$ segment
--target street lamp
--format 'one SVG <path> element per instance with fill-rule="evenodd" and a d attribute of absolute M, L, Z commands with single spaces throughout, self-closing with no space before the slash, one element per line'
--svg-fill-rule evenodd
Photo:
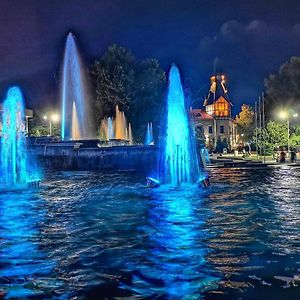
<path fill-rule="evenodd" d="M 51 115 L 49 119 L 49 136 L 52 136 L 52 122 L 56 122 L 54 123 L 58 122 L 60 117 L 59 114 L 55 113 L 51 114 Z M 44 120 L 48 120 L 48 116 L 46 115 L 43 116 Z"/>
<path fill-rule="evenodd" d="M 279 118 L 280 118 L 287 121 L 287 137 L 288 147 L 287 152 L 288 150 L 288 154 L 289 156 L 290 146 L 290 118 L 291 116 L 295 118 L 298 117 L 298 113 L 295 113 L 291 115 L 286 111 L 285 112 L 284 110 L 279 112 Z"/>

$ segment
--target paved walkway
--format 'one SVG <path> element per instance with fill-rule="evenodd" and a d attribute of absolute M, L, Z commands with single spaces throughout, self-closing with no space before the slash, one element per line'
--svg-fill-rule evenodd
<path fill-rule="evenodd" d="M 242 155 L 235 156 L 228 154 L 222 155 L 218 155 L 214 154 L 214 155 L 210 157 L 211 162 L 209 163 L 207 167 L 209 168 L 222 167 L 255 168 L 261 168 L 274 167 L 285 166 L 300 167 L 300 160 L 297 162 L 293 163 L 292 164 L 288 158 L 285 163 L 279 163 L 275 161 L 272 157 L 265 157 L 265 160 L 263 157 L 257 158 L 257 156 L 253 155 L 249 157 L 243 158 Z"/>

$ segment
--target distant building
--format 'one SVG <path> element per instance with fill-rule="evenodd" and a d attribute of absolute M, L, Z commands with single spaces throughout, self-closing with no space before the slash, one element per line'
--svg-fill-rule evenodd
<path fill-rule="evenodd" d="M 231 110 L 233 105 L 229 99 L 224 75 L 215 75 L 210 78 L 211 82 L 210 88 L 208 94 L 205 99 L 203 105 L 203 109 L 192 109 L 191 112 L 196 127 L 202 132 L 205 137 L 206 146 L 213 149 L 216 147 L 218 139 L 222 141 L 226 140 L 230 148 L 236 147 L 236 125 L 231 115 Z"/>

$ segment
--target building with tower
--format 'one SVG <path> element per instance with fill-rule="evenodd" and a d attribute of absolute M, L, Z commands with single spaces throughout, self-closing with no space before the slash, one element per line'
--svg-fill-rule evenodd
<path fill-rule="evenodd" d="M 222 143 L 223 146 L 227 144 L 229 149 L 236 147 L 236 125 L 231 113 L 232 107 L 233 105 L 229 98 L 225 75 L 221 74 L 219 75 L 215 75 L 210 78 L 210 89 L 204 101 L 202 109 L 192 109 L 191 114 L 197 130 L 201 132 L 205 138 L 205 143 L 208 148 L 215 149 L 218 143 Z"/>

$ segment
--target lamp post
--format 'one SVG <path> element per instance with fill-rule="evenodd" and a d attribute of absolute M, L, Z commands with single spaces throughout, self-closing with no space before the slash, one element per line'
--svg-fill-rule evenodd
<path fill-rule="evenodd" d="M 51 114 L 51 115 L 49 119 L 49 136 L 52 136 L 52 122 L 56 122 L 59 121 L 59 114 L 55 113 Z M 44 120 L 48 120 L 48 116 L 46 115 L 43 116 Z"/>
<path fill-rule="evenodd" d="M 242 133 L 241 136 L 242 145 L 244 146 L 244 133 Z"/>
<path fill-rule="evenodd" d="M 290 148 L 290 118 L 291 116 L 295 118 L 299 116 L 297 115 L 299 114 L 295 113 L 291 115 L 286 111 L 282 111 L 279 113 L 279 117 L 282 119 L 287 121 L 287 142 L 288 146 L 287 151 L 289 156 Z"/>

